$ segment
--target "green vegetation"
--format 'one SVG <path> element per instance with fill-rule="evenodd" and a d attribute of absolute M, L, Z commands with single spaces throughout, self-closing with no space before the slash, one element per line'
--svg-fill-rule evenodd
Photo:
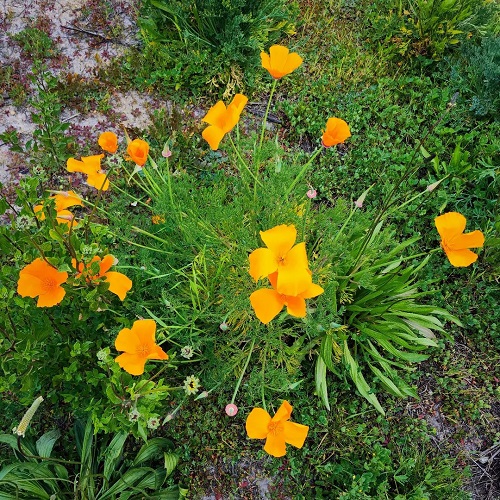
<path fill-rule="evenodd" d="M 140 54 L 133 48 L 110 68 L 99 70 L 100 80 L 54 78 L 43 66 L 55 54 L 49 35 L 29 28 L 15 37 L 22 49 L 33 54 L 35 94 L 30 99 L 38 129 L 26 145 L 12 129 L 0 137 L 29 160 L 30 172 L 0 203 L 6 225 L 0 226 L 0 393 L 5 403 L 5 424 L 0 435 L 0 498 L 50 498 L 143 498 L 189 497 L 272 498 L 412 499 L 468 499 L 471 491 L 484 493 L 474 481 L 473 457 L 498 443 L 500 341 L 498 304 L 500 271 L 499 148 L 498 9 L 494 4 L 477 0 L 398 2 L 388 8 L 385 2 L 260 2 L 149 2 L 143 4 L 139 24 L 144 41 Z M 102 160 L 65 161 L 103 153 L 97 142 L 101 129 L 80 149 L 59 117 L 69 103 L 84 112 L 98 97 L 103 113 L 112 108 L 111 85 L 154 91 L 186 106 L 157 110 L 149 131 L 128 130 L 116 152 L 104 148 Z M 293 313 L 297 293 L 273 292 L 266 273 L 254 280 L 250 256 L 258 249 L 273 250 L 261 233 L 290 224 L 297 229 L 296 245 L 304 241 L 313 282 L 324 291 L 306 298 L 305 318 Z M 255 406 L 273 416 L 285 399 L 293 406 L 292 421 L 310 427 L 303 447 L 287 446 L 286 455 L 277 459 L 263 451 L 264 441 L 247 438 L 244 420 Z M 486 239 L 477 261 L 468 267 L 453 267 L 441 247 L 434 218 L 455 211 L 467 217 L 466 233 L 481 229 Z M 203 117 L 221 95 L 226 106 L 241 91 L 250 98 L 234 129 L 212 150 L 200 134 L 209 126 L 184 111 L 196 103 Z M 145 318 L 157 324 L 153 340 L 169 357 L 151 356 L 138 376 L 114 360 L 129 347 L 115 340 Z M 36 259 L 66 275 L 60 304 L 41 308 L 20 283 L 20 276 Z M 274 82 L 260 64 L 259 53 L 278 41 L 305 59 L 299 68 Z M 320 142 L 328 117 L 345 119 L 352 135 L 328 149 Z M 258 306 L 249 298 L 262 289 L 283 307 L 270 321 L 258 320 Z M 149 160 L 139 167 L 126 158 L 127 142 L 141 136 L 149 146 Z M 45 397 L 24 436 L 9 433 L 39 394 Z M 60 208 L 76 178 L 88 181 L 81 201 Z M 1 81 L 16 99 L 15 74 L 4 71 Z M 117 273 L 132 280 L 131 290 L 116 292 Z M 117 259 L 111 270 L 101 267 L 109 254 Z M 235 416 L 223 411 L 230 402 L 239 408 Z M 494 492 L 494 457 L 488 487 Z"/>

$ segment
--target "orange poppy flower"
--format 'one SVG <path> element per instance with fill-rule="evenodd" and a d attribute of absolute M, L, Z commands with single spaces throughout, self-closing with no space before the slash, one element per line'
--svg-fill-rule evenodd
<path fill-rule="evenodd" d="M 256 281 L 278 271 L 276 291 L 282 294 L 295 297 L 309 289 L 312 282 L 311 274 L 308 268 L 308 261 L 304 242 L 294 245 L 297 233 L 295 225 L 279 225 L 269 230 L 260 232 L 261 237 L 267 247 L 254 250 L 249 256 L 250 268 L 249 273 Z"/>
<path fill-rule="evenodd" d="M 80 172 L 87 175 L 87 184 L 94 187 L 99 190 L 106 191 L 109 187 L 109 181 L 106 177 L 105 172 L 101 168 L 101 159 L 105 156 L 104 154 L 82 157 L 81 161 L 70 157 L 67 161 L 67 170 L 70 172 Z"/>
<path fill-rule="evenodd" d="M 107 131 L 102 133 L 99 137 L 98 142 L 99 146 L 105 151 L 113 154 L 117 152 L 118 146 L 118 138 L 116 134 L 112 132 Z"/>
<path fill-rule="evenodd" d="M 322 142 L 324 147 L 330 147 L 344 142 L 347 138 L 351 136 L 350 129 L 348 125 L 344 120 L 337 118 L 329 118 L 326 125 L 326 130 L 322 137 Z"/>
<path fill-rule="evenodd" d="M 115 341 L 115 346 L 118 351 L 125 351 L 114 359 L 119 365 L 119 366 L 132 375 L 141 375 L 144 371 L 145 364 L 149 359 L 168 360 L 168 355 L 155 342 L 156 322 L 150 319 L 135 321 L 131 329 L 125 328 L 120 331 Z"/>
<path fill-rule="evenodd" d="M 127 147 L 127 152 L 129 156 L 125 159 L 134 161 L 138 166 L 143 167 L 147 160 L 149 152 L 149 146 L 147 142 L 141 139 L 135 139 L 129 143 Z"/>
<path fill-rule="evenodd" d="M 302 64 L 303 60 L 297 53 L 290 53 L 288 48 L 280 45 L 272 45 L 269 50 L 269 54 L 261 51 L 261 59 L 263 68 L 269 72 L 273 78 L 278 79 L 292 72 Z"/>
<path fill-rule="evenodd" d="M 77 205 L 83 206 L 83 202 L 79 195 L 72 191 L 58 191 L 48 199 L 54 200 L 56 213 L 56 221 L 60 224 L 72 225 L 73 228 L 77 226 L 77 223 L 74 219 L 73 213 L 66 208 Z M 43 201 L 42 203 L 33 207 L 34 212 L 37 218 L 41 221 L 45 220 L 45 215 L 43 211 Z"/>
<path fill-rule="evenodd" d="M 222 101 L 218 101 L 207 113 L 201 120 L 210 125 L 202 131 L 202 136 L 208 143 L 212 150 L 217 150 L 221 141 L 225 134 L 229 133 L 236 125 L 247 102 L 248 98 L 242 94 L 236 94 L 231 102 L 227 107 Z"/>
<path fill-rule="evenodd" d="M 109 283 L 109 291 L 115 294 L 123 301 L 127 293 L 132 287 L 132 281 L 125 275 L 119 272 L 108 271 L 116 262 L 114 255 L 107 255 L 102 259 L 95 255 L 89 264 L 84 265 L 84 263 L 80 262 L 77 270 L 81 273 L 76 277 L 84 276 L 88 282 L 102 278 Z M 96 274 L 92 274 L 92 263 L 96 261 L 99 265 L 99 272 Z M 75 269 L 76 267 L 76 260 L 72 258 L 72 264 Z"/>
<path fill-rule="evenodd" d="M 484 236 L 482 232 L 478 230 L 464 234 L 466 223 L 466 219 L 462 214 L 455 212 L 450 212 L 435 218 L 435 224 L 441 239 L 441 246 L 452 265 L 456 267 L 466 267 L 472 264 L 478 259 L 478 255 L 468 249 L 470 248 L 478 248 L 483 246 L 484 242 Z"/>
<path fill-rule="evenodd" d="M 273 289 L 260 289 L 254 292 L 250 296 L 250 301 L 257 317 L 262 323 L 267 324 L 278 315 L 285 305 L 289 315 L 297 317 L 306 317 L 306 304 L 305 299 L 316 297 L 324 292 L 323 288 L 313 283 L 303 292 L 296 296 L 291 296 L 278 293 L 276 289 L 278 273 L 274 272 L 268 277 Z"/>
<path fill-rule="evenodd" d="M 60 285 L 68 279 L 68 273 L 59 271 L 41 258 L 38 258 L 23 268 L 20 272 L 18 283 L 17 292 L 23 297 L 27 296 L 34 298 L 38 296 L 37 307 L 51 307 L 61 302 L 64 297 L 66 292 Z"/>
<path fill-rule="evenodd" d="M 269 454 L 275 457 L 283 457 L 286 453 L 286 443 L 298 448 L 302 448 L 309 430 L 308 426 L 288 421 L 291 415 L 293 409 L 289 402 L 285 400 L 272 419 L 266 410 L 259 408 L 254 408 L 247 417 L 246 424 L 246 429 L 248 437 L 252 439 L 266 439 L 264 450 Z"/>

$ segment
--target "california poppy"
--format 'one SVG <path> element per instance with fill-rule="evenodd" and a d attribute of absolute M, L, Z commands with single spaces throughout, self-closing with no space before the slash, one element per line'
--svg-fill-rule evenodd
<path fill-rule="evenodd" d="M 106 191 L 109 187 L 109 181 L 107 178 L 106 174 L 101 168 L 101 160 L 104 156 L 104 154 L 96 155 L 85 157 L 79 160 L 72 158 L 67 159 L 67 170 L 70 172 L 80 172 L 87 175 L 87 184 L 94 187 L 99 190 Z"/>
<path fill-rule="evenodd" d="M 462 214 L 455 212 L 450 212 L 435 218 L 435 224 L 441 239 L 441 246 L 452 265 L 456 267 L 466 267 L 472 264 L 478 259 L 478 255 L 468 249 L 470 248 L 478 248 L 483 246 L 484 242 L 484 236 L 482 232 L 478 230 L 464 234 L 466 223 L 466 219 Z"/>
<path fill-rule="evenodd" d="M 119 366 L 132 375 L 141 375 L 144 371 L 145 363 L 150 359 L 164 360 L 168 359 L 168 355 L 155 342 L 156 322 L 150 319 L 136 320 L 131 329 L 125 328 L 120 331 L 115 341 L 115 346 L 118 351 L 125 351 L 114 359 L 119 365 Z"/>
<path fill-rule="evenodd" d="M 323 288 L 318 285 L 311 283 L 307 289 L 296 296 L 291 296 L 278 293 L 276 289 L 278 273 L 274 272 L 268 277 L 273 289 L 260 289 L 254 292 L 250 296 L 250 301 L 257 317 L 262 323 L 266 324 L 279 314 L 283 307 L 286 306 L 288 314 L 297 317 L 306 317 L 306 304 L 305 299 L 316 297 L 324 292 Z"/>
<path fill-rule="evenodd" d="M 87 281 L 88 282 L 102 278 L 109 283 L 109 291 L 115 294 L 123 301 L 125 298 L 126 294 L 132 287 L 132 281 L 125 275 L 119 272 L 109 271 L 112 265 L 116 264 L 116 258 L 112 255 L 107 255 L 102 259 L 95 255 L 89 264 L 85 265 L 81 261 L 78 266 L 79 276 L 83 274 Z M 92 263 L 97 262 L 99 266 L 99 271 L 96 275 L 92 273 Z M 76 260 L 72 258 L 72 264 L 76 269 Z"/>
<path fill-rule="evenodd" d="M 250 274 L 256 281 L 278 271 L 276 290 L 278 293 L 290 296 L 297 296 L 308 289 L 312 282 L 311 274 L 308 268 L 308 260 L 304 242 L 294 245 L 297 233 L 295 225 L 280 225 L 266 231 L 261 231 L 260 235 L 267 247 L 254 250 L 249 256 L 250 268 Z"/>
<path fill-rule="evenodd" d="M 269 54 L 261 51 L 261 56 L 262 66 L 270 73 L 273 78 L 278 79 L 292 72 L 302 64 L 303 60 L 297 53 L 290 53 L 289 48 L 279 45 L 272 45 L 269 50 Z"/>
<path fill-rule="evenodd" d="M 143 167 L 147 160 L 149 152 L 149 146 L 147 142 L 141 139 L 135 139 L 129 143 L 127 147 L 127 152 L 129 156 L 125 159 L 134 161 L 138 166 Z"/>
<path fill-rule="evenodd" d="M 65 283 L 68 277 L 68 273 L 59 271 L 41 258 L 37 258 L 31 263 L 24 267 L 20 272 L 18 283 L 17 292 L 23 297 L 27 296 L 34 298 L 38 296 L 37 307 L 51 307 L 61 302 L 65 295 L 65 291 L 61 284 Z"/>
<path fill-rule="evenodd" d="M 289 402 L 285 400 L 272 419 L 267 411 L 261 408 L 254 408 L 247 417 L 246 424 L 246 429 L 248 437 L 252 439 L 266 439 L 264 450 L 269 454 L 275 457 L 283 457 L 286 453 L 286 443 L 298 448 L 302 448 L 309 430 L 308 426 L 288 421 L 291 415 L 293 409 Z"/>
<path fill-rule="evenodd" d="M 322 140 L 323 146 L 328 147 L 342 143 L 349 137 L 351 136 L 350 129 L 348 125 L 344 120 L 337 118 L 329 118 L 326 125 L 326 130 L 322 136 Z"/>
<path fill-rule="evenodd" d="M 77 205 L 82 206 L 83 204 L 81 197 L 73 191 L 58 191 L 49 198 L 50 200 L 54 200 L 56 215 L 56 221 L 60 224 L 66 224 L 73 227 L 77 226 L 73 213 L 66 208 Z M 41 221 L 45 220 L 45 216 L 43 209 L 44 204 L 42 203 L 33 207 L 34 212 L 37 218 Z"/>
<path fill-rule="evenodd" d="M 105 151 L 113 154 L 117 152 L 118 146 L 118 138 L 116 134 L 112 132 L 108 131 L 102 133 L 99 137 L 98 142 L 99 146 Z"/>
<path fill-rule="evenodd" d="M 202 137 L 207 141 L 212 150 L 217 150 L 221 141 L 225 134 L 229 133 L 237 124 L 244 107 L 248 101 L 247 97 L 241 94 L 236 94 L 231 102 L 227 107 L 222 101 L 218 101 L 207 113 L 201 120 L 210 125 L 202 132 Z"/>

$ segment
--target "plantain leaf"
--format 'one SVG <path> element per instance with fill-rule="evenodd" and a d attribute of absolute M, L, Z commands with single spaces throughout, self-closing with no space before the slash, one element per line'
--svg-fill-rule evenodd
<path fill-rule="evenodd" d="M 320 397 L 327 410 L 330 410 L 330 407 L 328 399 L 328 391 L 326 379 L 326 369 L 327 367 L 322 357 L 318 356 L 316 360 L 315 378 L 317 395 Z"/>

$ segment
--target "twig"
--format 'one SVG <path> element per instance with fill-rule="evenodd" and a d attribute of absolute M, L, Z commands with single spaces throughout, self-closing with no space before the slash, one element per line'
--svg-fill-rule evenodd
<path fill-rule="evenodd" d="M 72 26 L 67 26 L 61 25 L 61 27 L 65 29 L 80 32 L 89 35 L 97 37 L 107 42 L 111 42 L 115 40 L 106 36 L 100 33 L 89 31 L 78 27 Z"/>

